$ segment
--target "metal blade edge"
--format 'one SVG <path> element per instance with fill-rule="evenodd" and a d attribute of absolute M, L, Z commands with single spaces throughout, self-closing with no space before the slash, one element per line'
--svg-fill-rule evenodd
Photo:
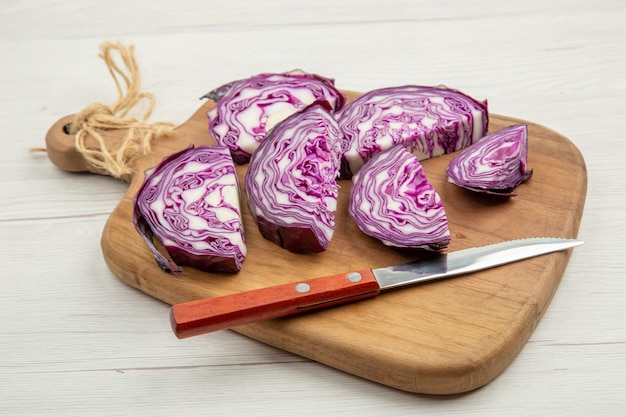
<path fill-rule="evenodd" d="M 388 267 L 373 269 L 372 271 L 382 290 L 387 290 L 408 285 L 413 285 L 429 281 L 447 278 L 487 269 L 522 260 L 550 253 L 566 250 L 583 244 L 584 242 L 576 239 L 539 237 L 541 238 L 526 238 L 507 241 L 478 247 L 470 248 L 440 255 L 430 259 L 421 260 Z"/>

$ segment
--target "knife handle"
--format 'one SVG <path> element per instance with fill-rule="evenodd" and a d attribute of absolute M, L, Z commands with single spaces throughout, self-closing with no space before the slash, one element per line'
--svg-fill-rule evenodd
<path fill-rule="evenodd" d="M 171 329 L 179 339 L 252 323 L 333 306 L 377 296 L 380 292 L 380 287 L 371 270 L 366 269 L 269 287 L 212 298 L 204 299 L 173 305 L 170 312 Z"/>

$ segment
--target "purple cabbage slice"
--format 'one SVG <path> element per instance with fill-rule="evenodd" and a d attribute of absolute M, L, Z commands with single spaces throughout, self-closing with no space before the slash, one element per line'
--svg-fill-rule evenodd
<path fill-rule="evenodd" d="M 347 179 L 356 173 L 366 161 L 376 154 L 398 144 L 402 145 L 422 160 L 459 150 L 482 138 L 486 133 L 488 125 L 487 101 L 478 101 L 459 91 L 443 87 L 433 87 L 408 85 L 373 90 L 352 101 L 336 114 L 339 126 L 344 135 L 341 177 Z"/>
<path fill-rule="evenodd" d="M 218 144 L 229 148 L 236 163 L 241 164 L 247 163 L 254 152 L 265 137 L 268 131 L 279 122 L 315 102 L 326 101 L 334 112 L 345 104 L 345 95 L 335 88 L 333 79 L 323 77 L 319 75 L 297 71 L 275 74 L 265 73 L 229 83 L 212 91 L 205 96 L 216 101 L 216 106 L 208 112 L 210 132 Z"/>
<path fill-rule="evenodd" d="M 479 141 L 466 148 L 452 158 L 447 168 L 448 180 L 457 185 L 476 192 L 506 196 L 516 195 L 514 191 L 517 186 L 532 176 L 532 170 L 527 169 L 528 140 L 527 124 L 516 124 L 491 133 Z"/>
<path fill-rule="evenodd" d="M 157 166 L 147 171 L 145 179 L 134 198 L 133 223 L 153 254 L 158 265 L 166 272 L 178 273 L 182 271 L 181 265 L 187 265 L 203 271 L 226 272 L 240 271 L 247 252 L 241 216 L 239 187 L 234 163 L 228 148 L 215 146 L 193 146 L 164 158 Z M 172 259 L 168 260 L 156 247 L 154 241 L 155 235 Z"/>
<path fill-rule="evenodd" d="M 326 250 L 334 232 L 335 224 L 335 215 L 339 186 L 336 180 L 339 171 L 340 155 L 340 132 L 334 119 L 323 102 L 313 104 L 302 111 L 291 116 L 274 127 L 252 156 L 245 178 L 245 188 L 250 211 L 263 237 L 292 252 L 321 252 Z"/>
<path fill-rule="evenodd" d="M 405 249 L 421 249 L 437 252 L 443 251 L 449 245 L 450 235 L 447 218 L 440 196 L 428 181 L 422 166 L 417 157 L 406 150 L 403 146 L 398 145 L 371 157 L 353 177 L 348 209 L 351 216 L 361 231 L 381 241 L 387 246 Z"/>

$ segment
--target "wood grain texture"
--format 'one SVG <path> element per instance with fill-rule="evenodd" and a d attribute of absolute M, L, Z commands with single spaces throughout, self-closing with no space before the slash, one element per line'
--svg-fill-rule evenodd
<path fill-rule="evenodd" d="M 558 286 L 572 251 L 543 256 L 448 281 L 429 284 L 387 294 L 377 298 L 320 312 L 237 327 L 236 331 L 255 339 L 356 375 L 405 391 L 434 394 L 450 394 L 473 390 L 489 382 L 506 368 L 525 344 L 547 307 Z M 350 182 L 342 180 L 337 213 L 337 228 L 327 252 L 320 254 L 293 254 L 262 238 L 243 202 L 248 255 L 241 272 L 235 275 L 203 273 L 188 267 L 178 277 L 160 271 L 131 221 L 132 199 L 143 180 L 143 171 L 154 166 L 164 157 L 188 146 L 215 143 L 208 133 L 206 112 L 214 104 L 209 100 L 169 137 L 156 141 L 151 153 L 139 159 L 127 193 L 108 219 L 101 238 L 101 247 L 108 266 L 122 281 L 156 298 L 171 304 L 223 295 L 358 269 L 382 267 L 412 260 L 415 255 L 390 249 L 360 232 L 346 211 Z M 543 126 L 529 122 L 529 167 L 534 170 L 533 178 L 518 187 L 518 196 L 508 199 L 471 193 L 446 181 L 445 169 L 452 154 L 423 161 L 424 171 L 441 196 L 448 217 L 452 238 L 450 251 L 511 239 L 540 236 L 557 237 L 576 237 L 583 211 L 587 182 L 585 162 L 577 148 L 566 138 Z M 521 121 L 510 117 L 491 115 L 489 131 L 493 131 Z M 60 134 L 56 124 L 48 134 L 48 146 L 72 139 L 70 135 Z M 237 168 L 242 183 L 246 165 Z M 358 93 L 347 92 L 351 99 Z"/>

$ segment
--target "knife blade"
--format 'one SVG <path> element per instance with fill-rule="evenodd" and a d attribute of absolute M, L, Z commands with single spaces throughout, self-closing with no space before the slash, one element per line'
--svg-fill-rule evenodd
<path fill-rule="evenodd" d="M 211 298 L 192 301 L 173 305 L 170 311 L 170 319 L 172 330 L 179 339 L 253 323 L 352 302 L 374 297 L 385 291 L 405 286 L 462 275 L 549 253 L 566 250 L 583 244 L 581 240 L 560 238 L 525 238 L 461 250 L 399 265 L 373 269 L 364 269 L 284 284 Z"/>

